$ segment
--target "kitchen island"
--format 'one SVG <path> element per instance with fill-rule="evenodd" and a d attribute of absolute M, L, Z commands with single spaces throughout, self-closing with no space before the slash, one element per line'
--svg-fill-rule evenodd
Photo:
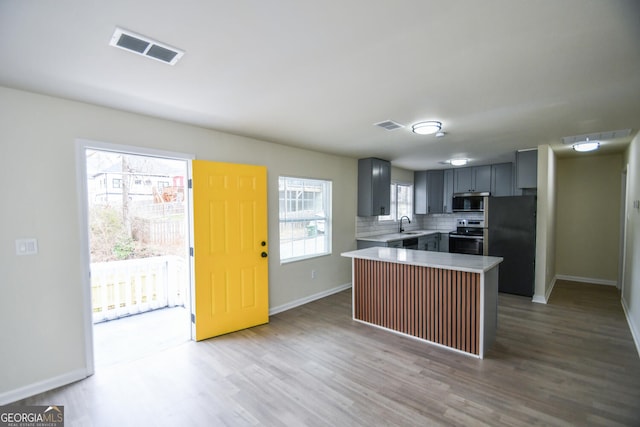
<path fill-rule="evenodd" d="M 482 358 L 495 339 L 497 323 L 498 271 L 502 258 L 384 247 L 372 247 L 343 253 L 340 255 L 352 258 L 353 319 L 481 358 Z"/>

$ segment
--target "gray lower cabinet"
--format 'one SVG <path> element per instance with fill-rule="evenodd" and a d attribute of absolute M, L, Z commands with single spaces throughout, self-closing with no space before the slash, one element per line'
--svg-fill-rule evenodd
<path fill-rule="evenodd" d="M 419 237 L 418 244 L 418 250 L 435 251 L 439 251 L 439 237 L 440 233 L 435 233 L 425 236 Z"/>
<path fill-rule="evenodd" d="M 512 167 L 512 163 L 502 163 L 500 164 L 495 164 L 491 165 L 491 196 L 498 197 L 514 195 L 514 191 Z"/>
<path fill-rule="evenodd" d="M 430 170 L 426 171 L 418 171 L 414 172 L 414 214 L 426 214 L 443 213 L 444 209 L 443 196 L 443 189 L 444 183 L 443 179 L 444 175 L 444 170 Z"/>
<path fill-rule="evenodd" d="M 391 163 L 388 161 L 376 158 L 358 159 L 358 192 L 357 215 L 365 217 L 369 216 L 390 215 L 390 209 Z"/>
<path fill-rule="evenodd" d="M 439 252 L 449 252 L 449 234 L 447 233 L 439 233 Z"/>
<path fill-rule="evenodd" d="M 387 247 L 402 248 L 402 240 L 395 241 L 389 242 L 381 242 L 362 240 L 357 240 L 357 249 L 363 249 L 371 247 Z"/>

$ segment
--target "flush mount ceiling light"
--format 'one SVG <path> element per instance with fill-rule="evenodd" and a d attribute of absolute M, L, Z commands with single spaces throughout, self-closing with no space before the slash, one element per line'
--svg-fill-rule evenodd
<path fill-rule="evenodd" d="M 121 28 L 116 27 L 109 43 L 112 46 L 156 60 L 173 66 L 184 54 L 184 51 L 170 46 Z"/>
<path fill-rule="evenodd" d="M 468 160 L 469 159 L 452 159 L 448 162 L 453 166 L 463 166 L 467 164 Z"/>
<path fill-rule="evenodd" d="M 591 141 L 587 138 L 584 142 L 575 143 L 572 147 L 575 151 L 582 152 L 586 152 L 593 151 L 598 149 L 600 145 L 600 141 Z"/>
<path fill-rule="evenodd" d="M 420 122 L 413 125 L 412 129 L 414 133 L 422 135 L 428 135 L 433 134 L 440 131 L 442 127 L 442 123 L 438 121 L 423 121 L 425 122 Z"/>

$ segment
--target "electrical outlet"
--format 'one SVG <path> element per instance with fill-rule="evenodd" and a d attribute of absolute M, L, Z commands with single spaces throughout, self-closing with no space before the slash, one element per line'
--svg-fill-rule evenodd
<path fill-rule="evenodd" d="M 17 239 L 15 242 L 16 251 L 16 255 L 34 255 L 38 253 L 37 239 L 33 238 L 27 238 L 25 239 Z"/>
<path fill-rule="evenodd" d="M 315 279 L 316 277 L 316 270 L 311 270 L 311 279 Z"/>

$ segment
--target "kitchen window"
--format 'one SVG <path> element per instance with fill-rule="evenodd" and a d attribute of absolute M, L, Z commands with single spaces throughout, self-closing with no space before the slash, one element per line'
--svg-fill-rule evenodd
<path fill-rule="evenodd" d="M 398 221 L 403 216 L 408 216 L 411 220 L 413 217 L 413 184 L 395 183 L 391 183 L 391 196 L 390 215 L 378 216 L 378 222 L 387 221 Z"/>
<path fill-rule="evenodd" d="M 279 181 L 279 216 L 280 262 L 289 262 L 324 255 L 331 254 L 331 193 L 332 185 L 331 181 L 280 176 Z"/>

